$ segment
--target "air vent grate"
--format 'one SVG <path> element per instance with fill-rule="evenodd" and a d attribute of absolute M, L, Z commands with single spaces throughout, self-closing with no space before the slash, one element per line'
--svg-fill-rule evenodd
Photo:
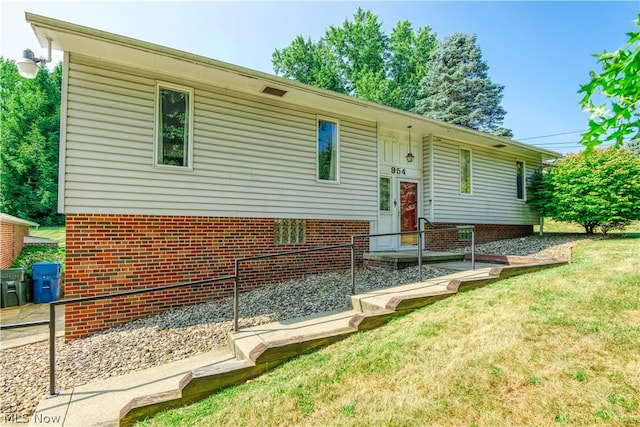
<path fill-rule="evenodd" d="M 262 94 L 263 93 L 279 97 L 283 97 L 287 92 L 287 91 L 268 86 L 262 90 Z"/>

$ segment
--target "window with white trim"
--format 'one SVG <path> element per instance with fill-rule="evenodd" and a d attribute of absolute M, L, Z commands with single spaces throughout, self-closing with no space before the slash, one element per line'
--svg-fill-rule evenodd
<path fill-rule="evenodd" d="M 516 195 L 518 200 L 524 200 L 526 196 L 525 177 L 525 173 L 526 171 L 524 162 L 520 161 L 516 161 Z"/>
<path fill-rule="evenodd" d="M 193 151 L 193 91 L 190 89 L 159 83 L 156 89 L 156 127 L 155 150 L 155 165 L 160 166 L 167 166 L 185 168 L 191 168 Z"/>
<path fill-rule="evenodd" d="M 379 182 L 379 210 L 385 212 L 391 211 L 391 179 L 388 177 L 380 177 Z"/>
<path fill-rule="evenodd" d="M 459 148 L 459 160 L 460 182 L 460 194 L 472 194 L 472 174 L 471 155 L 471 151 L 467 149 Z"/>
<path fill-rule="evenodd" d="M 317 121 L 317 180 L 326 181 L 338 182 L 338 174 L 339 168 L 338 164 L 339 158 L 339 122 L 319 118 Z"/>
<path fill-rule="evenodd" d="M 274 219 L 274 244 L 278 245 L 293 244 L 304 244 L 306 239 L 306 219 Z"/>

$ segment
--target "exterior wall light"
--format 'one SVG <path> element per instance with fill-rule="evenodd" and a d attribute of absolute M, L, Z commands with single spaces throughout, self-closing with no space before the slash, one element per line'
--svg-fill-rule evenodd
<path fill-rule="evenodd" d="M 51 61 L 51 44 L 52 40 L 48 38 L 48 58 L 35 58 L 34 52 L 28 48 L 23 51 L 23 57 L 19 60 L 16 63 L 20 75 L 25 78 L 31 79 L 35 78 L 40 67 L 38 64 L 43 65 Z"/>
<path fill-rule="evenodd" d="M 409 130 L 409 153 L 406 155 L 406 159 L 408 163 L 412 163 L 415 157 L 412 153 L 411 146 L 411 130 L 412 126 L 410 125 L 406 126 Z"/>

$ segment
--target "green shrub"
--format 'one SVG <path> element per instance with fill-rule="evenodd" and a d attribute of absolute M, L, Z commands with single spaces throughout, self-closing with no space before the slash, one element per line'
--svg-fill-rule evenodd
<path fill-rule="evenodd" d="M 25 246 L 16 261 L 13 263 L 12 268 L 23 268 L 27 269 L 27 274 L 31 274 L 31 266 L 36 263 L 41 262 L 61 262 L 64 270 L 65 256 L 65 250 L 57 247 L 45 246 Z"/>

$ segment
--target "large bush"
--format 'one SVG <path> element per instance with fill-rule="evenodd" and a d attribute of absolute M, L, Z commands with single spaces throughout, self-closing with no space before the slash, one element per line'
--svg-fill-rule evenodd
<path fill-rule="evenodd" d="M 550 169 L 548 173 L 541 175 L 535 180 L 531 190 L 533 194 L 530 201 L 541 215 L 557 221 L 573 222 L 582 225 L 587 233 L 591 234 L 599 227 L 604 234 L 615 228 L 623 228 L 631 221 L 640 219 L 640 158 L 628 149 L 607 148 L 568 156 Z"/>

